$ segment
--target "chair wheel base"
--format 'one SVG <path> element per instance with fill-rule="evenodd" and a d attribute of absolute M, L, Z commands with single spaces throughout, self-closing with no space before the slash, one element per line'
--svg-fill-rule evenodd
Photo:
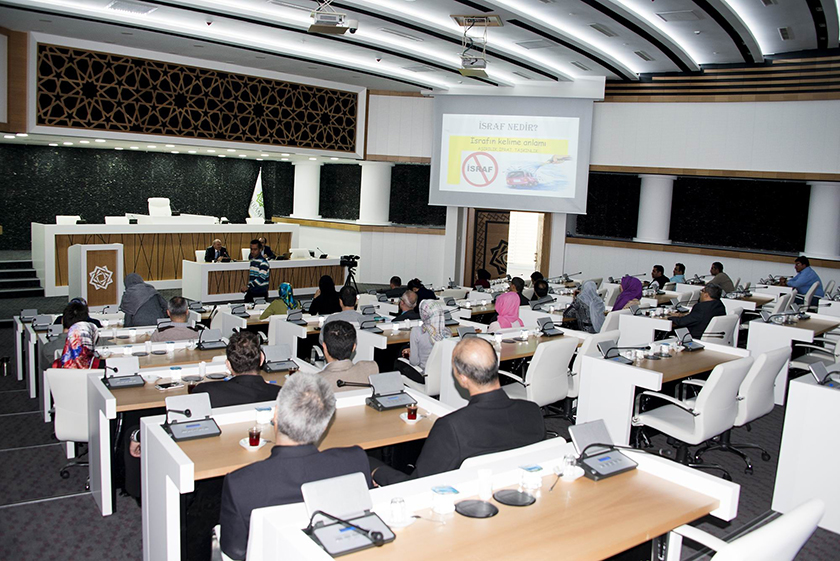
<path fill-rule="evenodd" d="M 70 475 L 69 471 L 65 469 L 62 469 L 59 473 L 60 477 L 63 479 L 69 479 Z"/>
<path fill-rule="evenodd" d="M 768 462 L 771 458 L 771 456 L 769 453 L 765 452 L 764 451 L 761 455 L 761 459 L 766 462 L 767 460 Z"/>

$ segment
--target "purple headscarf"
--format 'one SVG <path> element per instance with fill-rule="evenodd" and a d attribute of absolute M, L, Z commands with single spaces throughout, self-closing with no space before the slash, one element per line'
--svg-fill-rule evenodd
<path fill-rule="evenodd" d="M 620 310 L 624 308 L 629 301 L 636 299 L 640 299 L 642 295 L 642 283 L 638 278 L 630 276 L 624 276 L 621 281 L 621 286 L 622 290 L 615 302 L 613 306 L 613 310 Z"/>

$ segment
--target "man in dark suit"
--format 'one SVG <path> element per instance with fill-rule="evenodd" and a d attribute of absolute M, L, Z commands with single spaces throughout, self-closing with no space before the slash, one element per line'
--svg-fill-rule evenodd
<path fill-rule="evenodd" d="M 674 328 L 683 327 L 688 328 L 692 339 L 699 339 L 702 335 L 713 317 L 727 315 L 726 309 L 720 300 L 722 293 L 722 289 L 717 284 L 708 284 L 701 290 L 700 301 L 692 307 L 691 312 L 686 316 L 672 319 L 672 325 Z"/>
<path fill-rule="evenodd" d="M 398 304 L 399 308 L 399 314 L 393 318 L 392 322 L 398 322 L 408 320 L 419 320 L 420 318 L 419 312 L 417 308 L 417 295 L 414 291 L 406 290 L 401 296 Z"/>
<path fill-rule="evenodd" d="M 423 447 L 413 472 L 408 475 L 371 458 L 372 477 L 377 484 L 385 485 L 436 474 L 459 468 L 465 459 L 524 446 L 543 440 L 545 435 L 544 421 L 539 406 L 529 401 L 510 399 L 500 387 L 497 356 L 491 344 L 483 339 L 473 337 L 462 340 L 455 348 L 452 360 L 453 372 L 458 383 L 470 393 L 468 406 L 437 419 Z"/>
<path fill-rule="evenodd" d="M 387 298 L 399 298 L 406 291 L 406 287 L 403 288 L 401 278 L 398 276 L 392 276 L 389 282 L 389 288 L 381 291 L 385 294 Z"/>
<path fill-rule="evenodd" d="M 268 260 L 275 260 L 277 257 L 271 248 L 267 244 L 267 239 L 263 237 L 258 238 L 262 246 L 261 254 Z"/>
<path fill-rule="evenodd" d="M 222 244 L 221 240 L 215 239 L 210 247 L 206 248 L 204 260 L 206 262 L 228 262 L 231 260 L 226 248 Z"/>
<path fill-rule="evenodd" d="M 231 379 L 223 382 L 207 382 L 199 384 L 195 389 L 193 393 L 204 392 L 210 395 L 211 406 L 215 408 L 274 400 L 278 394 L 279 386 L 266 383 L 259 373 L 264 357 L 260 348 L 258 335 L 253 332 L 241 331 L 232 335 L 226 350 L 227 366 L 230 372 L 235 376 Z"/>
<path fill-rule="evenodd" d="M 298 372 L 285 383 L 277 398 L 275 421 L 275 444 L 268 458 L 228 474 L 223 483 L 220 520 L 221 530 L 221 549 L 230 558 L 240 560 L 246 555 L 251 512 L 256 508 L 302 502 L 301 484 L 358 472 L 364 473 L 370 486 L 368 461 L 363 450 L 357 446 L 319 451 L 316 445 L 327 427 L 335 411 L 335 397 L 327 381 L 315 374 Z"/>
<path fill-rule="evenodd" d="M 531 301 L 535 301 L 548 295 L 549 291 L 549 286 L 547 282 L 543 279 L 538 279 L 533 283 L 534 293 L 532 297 L 531 296 Z"/>

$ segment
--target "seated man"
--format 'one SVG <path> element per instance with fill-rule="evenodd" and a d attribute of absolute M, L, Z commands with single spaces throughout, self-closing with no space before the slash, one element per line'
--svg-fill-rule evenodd
<path fill-rule="evenodd" d="M 671 277 L 670 282 L 677 283 L 686 283 L 685 274 L 685 265 L 681 263 L 676 263 L 673 272 L 673 276 Z"/>
<path fill-rule="evenodd" d="M 724 293 L 735 292 L 735 287 L 729 276 L 723 272 L 723 265 L 719 262 L 714 262 L 711 266 L 710 273 L 714 277 L 706 284 L 716 284 Z"/>
<path fill-rule="evenodd" d="M 709 323 L 713 317 L 726 315 L 726 309 L 724 305 L 720 300 L 722 295 L 722 291 L 720 287 L 710 283 L 701 290 L 700 301 L 692 307 L 691 312 L 683 317 L 671 319 L 673 328 L 684 327 L 688 329 L 693 339 L 699 339 L 703 334 Z"/>
<path fill-rule="evenodd" d="M 349 322 L 338 320 L 325 325 L 322 330 L 324 355 L 327 364 L 321 372 L 321 376 L 326 379 L 333 391 L 337 392 L 358 389 L 357 387 L 349 387 L 337 388 L 336 381 L 341 380 L 348 382 L 369 383 L 368 376 L 380 372 L 377 363 L 373 361 L 360 361 L 354 364 L 351 357 L 356 348 L 357 337 L 355 329 Z"/>
<path fill-rule="evenodd" d="M 518 294 L 520 301 L 520 305 L 528 305 L 529 300 L 522 294 L 524 290 L 525 286 L 524 280 L 519 277 L 513 277 L 510 282 L 509 291 L 511 292 L 515 292 Z"/>
<path fill-rule="evenodd" d="M 805 304 L 811 306 L 818 305 L 818 299 L 824 296 L 824 288 L 820 278 L 810 266 L 810 261 L 806 256 L 803 255 L 796 257 L 794 265 L 797 274 L 793 277 L 782 280 L 781 285 L 795 288 L 798 292 L 797 300 L 802 300 L 807 292 L 815 282 L 819 284 L 810 302 Z"/>
<path fill-rule="evenodd" d="M 189 312 L 187 300 L 180 296 L 175 296 L 169 300 L 167 308 L 167 314 L 173 324 L 158 329 L 151 334 L 150 340 L 153 342 L 163 342 L 189 340 L 198 338 L 198 333 L 196 329 L 188 325 Z"/>
<path fill-rule="evenodd" d="M 669 278 L 664 275 L 664 267 L 661 265 L 654 265 L 651 273 L 652 279 L 648 286 L 649 289 L 663 290 L 665 284 L 669 282 Z"/>
<path fill-rule="evenodd" d="M 543 279 L 539 279 L 534 282 L 534 293 L 531 299 L 531 301 L 539 300 L 549 294 L 549 287 L 548 282 Z"/>
<path fill-rule="evenodd" d="M 408 320 L 419 320 L 420 318 L 419 310 L 417 308 L 417 293 L 411 290 L 405 290 L 401 296 L 398 304 L 400 313 L 391 321 L 398 322 Z"/>
<path fill-rule="evenodd" d="M 271 248 L 267 244 L 267 240 L 263 237 L 259 237 L 258 240 L 262 244 L 262 248 L 261 252 L 264 257 L 268 260 L 272 260 L 276 259 L 276 255 Z"/>
<path fill-rule="evenodd" d="M 245 302 L 249 303 L 253 302 L 255 298 L 268 298 L 270 267 L 266 259 L 262 254 L 262 245 L 257 239 L 253 239 L 250 243 L 250 255 L 249 278 L 248 284 L 243 289 Z"/>
<path fill-rule="evenodd" d="M 205 392 L 210 395 L 211 406 L 215 408 L 274 400 L 279 390 L 279 385 L 266 383 L 260 373 L 260 368 L 264 360 L 264 356 L 261 351 L 259 337 L 255 332 L 242 331 L 232 334 L 226 350 L 227 361 L 226 365 L 233 377 L 226 381 L 210 381 L 198 384 L 193 393 Z"/>
<path fill-rule="evenodd" d="M 221 239 L 215 239 L 210 247 L 206 248 L 204 260 L 206 262 L 228 262 L 231 260 L 227 250 L 222 244 Z"/>
<path fill-rule="evenodd" d="M 398 276 L 392 276 L 389 283 L 389 288 L 382 291 L 388 298 L 398 298 L 402 296 L 406 291 L 406 287 L 403 288 L 401 278 Z"/>
<path fill-rule="evenodd" d="M 372 477 L 377 484 L 386 485 L 410 479 L 428 476 L 459 468 L 465 459 L 486 454 L 508 450 L 528 445 L 543 440 L 546 431 L 540 407 L 529 401 L 510 399 L 499 384 L 497 355 L 492 345 L 484 339 L 472 337 L 459 342 L 453 352 L 452 365 L 455 378 L 459 385 L 469 392 L 470 398 L 467 406 L 438 419 L 433 426 L 420 454 L 413 472 L 408 475 L 371 458 Z"/>
<path fill-rule="evenodd" d="M 240 560 L 246 557 L 251 512 L 256 508 L 302 502 L 301 490 L 301 484 L 358 472 L 365 473 L 369 487 L 368 464 L 364 451 L 360 447 L 336 448 L 319 451 L 317 446 L 335 411 L 335 397 L 327 382 L 315 374 L 298 372 L 288 379 L 277 397 L 275 419 L 275 444 L 268 458 L 230 473 L 224 479 L 221 502 L 220 522 L 221 528 L 221 549 L 230 558 Z"/>

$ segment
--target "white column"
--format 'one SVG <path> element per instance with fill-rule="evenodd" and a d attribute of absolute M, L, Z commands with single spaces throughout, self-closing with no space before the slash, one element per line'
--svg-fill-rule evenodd
<path fill-rule="evenodd" d="M 295 162 L 294 187 L 293 212 L 291 217 L 298 218 L 320 218 L 319 209 L 320 185 L 320 169 L 322 164 L 319 161 L 308 161 Z"/>
<path fill-rule="evenodd" d="M 675 176 L 661 175 L 640 175 L 641 181 L 641 189 L 638 214 L 637 236 L 633 241 L 657 243 L 670 243 L 669 232 L 670 228 L 671 206 Z"/>
<path fill-rule="evenodd" d="M 394 164 L 389 162 L 360 162 L 361 170 L 361 183 L 359 217 L 358 222 L 369 224 L 389 224 L 389 209 L 391 185 L 391 173 Z"/>
<path fill-rule="evenodd" d="M 816 257 L 837 259 L 840 255 L 840 182 L 808 182 L 811 188 L 805 246 L 805 254 L 809 257 Z"/>

